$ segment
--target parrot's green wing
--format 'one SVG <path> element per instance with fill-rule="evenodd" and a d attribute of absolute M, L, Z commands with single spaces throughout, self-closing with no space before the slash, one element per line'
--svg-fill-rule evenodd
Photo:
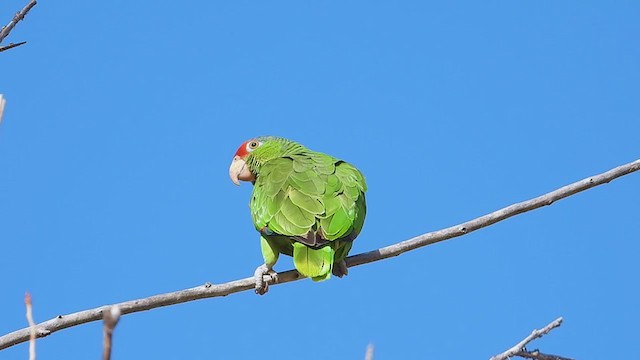
<path fill-rule="evenodd" d="M 363 176 L 356 168 L 349 164 L 344 162 L 338 161 L 335 165 L 335 170 L 333 173 L 326 175 L 326 188 L 323 197 L 323 203 L 325 207 L 325 211 L 324 215 L 320 220 L 320 227 L 326 239 L 331 241 L 340 239 L 351 241 L 358 235 L 363 225 L 366 211 L 366 206 L 364 193 L 366 190 L 366 184 Z"/>
<path fill-rule="evenodd" d="M 321 153 L 309 152 L 274 159 L 264 163 L 261 167 L 256 180 L 250 205 L 255 227 L 272 246 L 280 252 L 293 256 L 295 265 L 299 272 L 316 280 L 323 280 L 329 277 L 334 262 L 341 261 L 346 257 L 353 241 L 362 228 L 366 211 L 365 197 L 366 185 L 363 175 L 352 165 Z M 283 239 L 292 243 L 292 248 L 284 249 Z"/>

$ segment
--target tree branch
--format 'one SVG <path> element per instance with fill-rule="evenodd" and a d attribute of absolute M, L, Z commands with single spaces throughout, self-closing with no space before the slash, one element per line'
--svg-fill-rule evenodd
<path fill-rule="evenodd" d="M 536 350 L 530 351 L 521 351 L 514 354 L 514 356 L 516 356 L 529 359 L 540 360 L 575 360 L 571 358 L 568 358 L 556 355 L 548 354 L 541 353 L 537 348 Z"/>
<path fill-rule="evenodd" d="M 15 43 L 11 43 L 5 46 L 0 46 L 0 52 L 1 52 L 20 46 L 26 44 L 26 41 L 22 41 L 24 42 Z"/>
<path fill-rule="evenodd" d="M 509 206 L 491 213 L 458 225 L 421 235 L 408 240 L 375 250 L 360 254 L 351 256 L 346 259 L 347 266 L 352 267 L 396 256 L 411 250 L 463 235 L 516 215 L 536 209 L 577 193 L 611 181 L 640 169 L 640 159 L 612 169 L 604 173 L 581 180 L 541 196 Z M 230 294 L 248 290 L 253 290 L 255 282 L 253 276 L 242 279 L 215 285 L 210 283 L 187 289 L 114 304 L 119 307 L 123 315 L 200 299 L 225 296 Z M 62 329 L 102 319 L 103 310 L 109 309 L 111 305 L 107 305 L 66 315 L 62 315 L 37 325 L 37 337 L 43 337 Z M 0 350 L 29 340 L 29 328 L 15 331 L 0 337 Z M 288 283 L 302 278 L 295 269 L 277 274 L 277 283 Z M 273 285 L 276 281 L 270 276 L 265 274 L 265 280 Z"/>
<path fill-rule="evenodd" d="M 26 14 L 37 4 L 37 0 L 31 0 L 23 9 L 18 12 L 8 24 L 0 29 L 0 43 L 6 38 L 16 25 L 19 21 L 23 20 Z M 21 45 L 22 44 L 10 44 L 9 46 L 3 47 L 1 51 L 7 50 L 7 49 Z"/>
<path fill-rule="evenodd" d="M 26 310 L 26 316 L 29 326 L 30 333 L 29 338 L 29 360 L 36 360 L 36 325 L 34 321 L 32 309 L 32 298 L 28 291 L 25 295 L 24 299 Z"/>
<path fill-rule="evenodd" d="M 367 345 L 365 356 L 365 360 L 374 360 L 374 347 L 372 343 L 371 343 Z"/>
<path fill-rule="evenodd" d="M 121 312 L 117 305 L 105 310 L 103 317 L 103 353 L 102 360 L 111 360 L 112 344 L 113 343 L 112 338 L 113 332 L 120 318 Z"/>
<path fill-rule="evenodd" d="M 6 101 L 1 93 L 0 96 L 0 125 L 2 122 L 2 118 L 4 109 L 6 102 Z"/>
<path fill-rule="evenodd" d="M 506 351 L 493 357 L 489 360 L 506 360 L 513 356 L 522 356 L 519 354 L 531 354 L 525 350 L 526 345 L 530 342 L 545 335 L 555 328 L 560 326 L 564 318 L 560 317 L 547 325 L 543 328 L 539 330 L 535 330 L 528 336 L 517 344 L 512 347 Z"/>

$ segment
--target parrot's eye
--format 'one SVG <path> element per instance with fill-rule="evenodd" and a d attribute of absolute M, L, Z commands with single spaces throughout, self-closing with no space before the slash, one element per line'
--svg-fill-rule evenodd
<path fill-rule="evenodd" d="M 247 145 L 247 151 L 251 152 L 252 151 L 259 147 L 261 143 L 257 141 L 250 141 Z"/>

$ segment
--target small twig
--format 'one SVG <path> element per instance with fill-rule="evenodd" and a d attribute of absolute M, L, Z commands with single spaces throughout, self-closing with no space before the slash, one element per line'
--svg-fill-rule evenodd
<path fill-rule="evenodd" d="M 13 48 L 17 47 L 21 45 L 26 44 L 26 41 L 22 41 L 24 42 L 15 43 L 11 43 L 5 46 L 1 46 L 0 48 L 0 52 L 2 52 L 10 49 Z"/>
<path fill-rule="evenodd" d="M 365 360 L 373 360 L 374 358 L 374 347 L 372 343 L 368 344 L 365 355 Z"/>
<path fill-rule="evenodd" d="M 611 182 L 613 180 L 631 173 L 640 170 L 640 159 L 617 167 L 606 172 L 589 177 L 565 186 L 538 197 L 514 204 L 463 223 L 443 229 L 426 233 L 407 240 L 378 249 L 347 257 L 346 262 L 348 267 L 352 267 L 397 256 L 412 250 L 464 235 L 517 215 L 552 204 L 557 201 L 593 187 Z M 128 314 L 205 298 L 219 297 L 243 291 L 254 290 L 255 281 L 254 276 L 219 284 L 212 284 L 208 282 L 200 286 L 123 302 L 117 304 L 124 315 Z M 102 306 L 96 308 L 59 316 L 41 323 L 37 327 L 37 337 L 47 336 L 54 332 L 81 324 L 102 319 L 102 312 L 107 306 Z M 28 340 L 28 329 L 20 329 L 0 337 L 0 350 Z M 277 273 L 277 282 L 269 275 L 265 276 L 271 285 L 286 283 L 303 279 L 296 270 Z"/>
<path fill-rule="evenodd" d="M 37 0 L 31 0 L 23 9 L 18 12 L 8 24 L 0 29 L 0 43 L 5 39 L 14 28 L 17 23 L 24 19 L 25 15 L 37 4 Z M 21 45 L 21 44 L 11 46 L 11 43 L 9 48 L 14 47 Z M 4 48 L 3 51 L 8 49 Z"/>
<path fill-rule="evenodd" d="M 30 293 L 26 292 L 25 295 L 24 300 L 26 308 L 26 317 L 29 324 L 30 333 L 29 346 L 29 360 L 36 360 L 36 336 L 37 338 L 36 329 L 36 325 L 33 318 L 32 307 L 32 299 Z"/>
<path fill-rule="evenodd" d="M 6 102 L 6 101 L 1 93 L 0 96 L 0 125 L 2 122 L 2 118 L 4 109 Z"/>
<path fill-rule="evenodd" d="M 110 360 L 111 356 L 112 342 L 112 338 L 113 332 L 120 318 L 121 314 L 120 308 L 116 305 L 109 308 L 106 308 L 103 313 L 103 353 L 102 360 Z"/>
<path fill-rule="evenodd" d="M 506 351 L 493 357 L 489 360 L 506 360 L 513 356 L 515 356 L 519 353 L 527 352 L 525 346 L 530 342 L 545 335 L 555 328 L 560 326 L 563 322 L 563 318 L 561 317 L 553 321 L 543 328 L 539 330 L 535 330 L 528 336 L 517 344 L 512 347 Z"/>
<path fill-rule="evenodd" d="M 541 353 L 537 348 L 536 350 L 530 351 L 521 351 L 515 354 L 515 356 L 519 356 L 519 357 L 537 360 L 573 360 L 575 359 L 560 356 L 551 354 L 547 354 Z"/>

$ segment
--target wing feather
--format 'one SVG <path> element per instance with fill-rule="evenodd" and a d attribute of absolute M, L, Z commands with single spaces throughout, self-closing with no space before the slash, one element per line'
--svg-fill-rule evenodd
<path fill-rule="evenodd" d="M 352 165 L 321 153 L 308 152 L 303 154 L 297 154 L 275 159 L 263 164 L 256 180 L 251 203 L 252 214 L 255 227 L 259 230 L 266 226 L 276 235 L 287 236 L 296 241 L 311 245 L 321 246 L 327 241 L 344 240 L 349 241 L 354 239 L 362 227 L 366 210 L 364 195 L 366 184 L 363 175 Z"/>

